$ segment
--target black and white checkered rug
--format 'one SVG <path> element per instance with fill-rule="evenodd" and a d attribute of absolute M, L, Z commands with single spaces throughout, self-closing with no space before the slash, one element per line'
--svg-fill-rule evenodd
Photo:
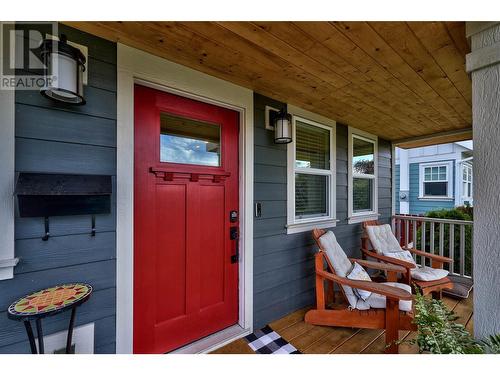
<path fill-rule="evenodd" d="M 248 344 L 252 350 L 253 350 L 258 354 L 302 354 L 296 348 L 284 339 L 276 332 L 269 327 L 268 325 L 263 328 L 255 331 L 251 334 L 247 335 L 245 338 L 248 342 Z"/>

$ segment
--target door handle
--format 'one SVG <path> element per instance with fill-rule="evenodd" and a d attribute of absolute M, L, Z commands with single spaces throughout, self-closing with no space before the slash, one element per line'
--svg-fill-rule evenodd
<path fill-rule="evenodd" d="M 231 255 L 231 263 L 238 263 L 239 261 L 239 234 L 238 227 L 231 227 L 230 230 L 230 239 L 235 242 L 235 247 L 233 255 Z"/>

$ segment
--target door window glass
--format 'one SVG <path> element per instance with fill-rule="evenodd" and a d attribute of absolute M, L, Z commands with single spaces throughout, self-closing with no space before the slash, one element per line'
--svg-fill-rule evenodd
<path fill-rule="evenodd" d="M 162 113 L 160 116 L 160 161 L 164 162 L 210 166 L 220 166 L 221 155 L 220 138 L 220 126 L 218 125 Z"/>

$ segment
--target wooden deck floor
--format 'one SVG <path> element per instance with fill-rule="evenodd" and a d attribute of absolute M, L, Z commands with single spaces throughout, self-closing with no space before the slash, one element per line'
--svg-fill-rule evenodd
<path fill-rule="evenodd" d="M 380 354 L 384 352 L 385 343 L 384 330 L 377 330 L 342 328 L 337 328 L 311 325 L 304 322 L 304 314 L 310 308 L 303 308 L 270 324 L 273 329 L 303 353 L 308 354 Z M 460 301 L 445 297 L 443 302 L 459 316 L 458 323 L 464 324 L 471 333 L 473 329 L 472 308 L 472 292 L 468 299 Z M 255 354 L 248 345 L 245 339 L 239 339 L 211 353 L 218 354 Z M 400 345 L 399 352 L 405 354 L 411 354 L 418 353 L 418 347 L 404 343 Z M 399 337 L 410 340 L 415 337 L 415 332 L 401 331 Z"/>

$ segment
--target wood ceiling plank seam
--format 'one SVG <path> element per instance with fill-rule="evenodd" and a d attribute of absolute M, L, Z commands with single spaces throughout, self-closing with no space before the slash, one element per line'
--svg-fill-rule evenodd
<path fill-rule="evenodd" d="M 349 83 L 347 80 L 335 73 L 329 74 L 324 71 L 323 67 L 318 65 L 315 61 L 304 56 L 294 49 L 285 44 L 269 44 L 269 37 L 271 35 L 257 25 L 251 22 L 238 23 L 230 22 L 216 22 L 225 28 L 242 37 L 250 41 L 256 45 L 269 51 L 289 62 L 303 70 L 304 68 L 299 61 L 304 61 L 304 64 L 310 64 L 310 68 L 314 70 L 314 75 L 319 78 L 323 77 L 324 81 L 326 77 L 329 83 L 336 88 L 341 88 Z"/>
<path fill-rule="evenodd" d="M 463 118 L 470 123 L 472 122 L 472 116 L 471 105 L 464 96 L 446 70 L 442 68 L 440 63 L 438 62 L 434 53 L 431 53 L 422 39 L 414 31 L 410 26 L 408 22 L 405 22 L 406 26 L 413 37 L 418 44 L 427 55 L 434 65 L 434 69 L 438 69 L 442 78 L 438 80 L 438 85 L 447 86 L 442 88 L 448 92 L 449 92 L 450 98 L 444 97 L 442 94 L 443 99 L 447 100 Z M 427 22 L 428 28 L 436 23 L 431 22 Z M 434 39 L 436 39 L 436 34 L 434 34 Z M 465 65 L 465 59 L 464 61 L 464 67 Z M 465 70 L 463 70 L 464 74 Z"/>
<path fill-rule="evenodd" d="M 248 40 L 253 43 L 258 47 L 263 48 L 264 45 L 274 47 L 267 50 L 275 53 L 279 53 L 278 57 L 285 59 L 285 60 L 291 56 L 298 57 L 301 53 L 291 46 L 261 28 L 257 25 L 249 23 L 250 27 L 245 24 L 225 23 L 221 23 L 221 25 L 239 36 Z M 381 111 L 367 103 L 363 102 L 360 98 L 346 93 L 342 91 L 342 87 L 339 92 L 333 87 L 328 91 L 336 93 L 332 98 L 334 100 L 339 100 L 344 104 L 355 106 L 355 110 L 360 113 L 364 113 L 375 118 L 379 117 L 381 122 L 385 123 L 385 127 L 393 128 L 397 132 L 403 132 L 409 135 L 408 131 L 395 127 L 392 124 L 396 123 L 395 119 L 390 115 Z M 301 65 L 296 67 L 309 75 L 313 76 L 325 84 L 330 85 L 325 80 L 312 73 L 305 71 Z M 280 45 L 272 44 L 273 41 L 280 43 Z M 307 59 L 310 62 L 315 60 Z"/>
<path fill-rule="evenodd" d="M 455 128 L 463 126 L 463 122 L 461 118 L 449 104 L 444 100 L 409 66 L 399 56 L 373 29 L 374 33 L 368 33 L 368 36 L 373 35 L 377 36 L 377 41 L 384 49 L 390 55 L 389 58 L 396 58 L 398 64 L 386 62 L 387 57 L 381 56 L 380 52 L 385 52 L 379 47 L 369 47 L 365 44 L 371 42 L 369 38 L 361 38 L 354 34 L 353 27 L 355 23 L 337 22 L 332 22 L 333 25 L 356 44 L 380 63 L 381 65 L 413 91 L 417 93 L 420 97 L 442 114 L 450 119 Z M 363 33 L 366 37 L 366 30 L 363 30 Z M 357 24 L 366 24 L 359 21 Z"/>
<path fill-rule="evenodd" d="M 416 115 L 423 115 L 430 122 L 447 129 L 453 128 L 452 122 L 435 109 L 427 104 L 426 101 L 383 67 L 379 62 L 360 48 L 339 30 L 335 26 L 327 23 L 329 30 L 322 30 L 321 36 L 328 35 L 327 39 L 323 40 L 318 39 L 316 24 L 310 25 L 314 22 L 301 22 L 295 23 L 301 30 L 317 40 L 330 51 L 339 54 L 340 57 L 351 64 L 357 64 L 356 68 L 366 73 L 371 78 L 380 84 L 388 83 L 387 90 L 397 90 L 393 93 L 402 98 L 404 105 L 408 106 L 417 110 Z M 349 43 L 349 46 L 342 46 L 347 43 Z M 316 35 L 311 35 L 312 31 Z M 344 53 L 349 56 L 344 57 Z M 331 46 L 332 41 L 335 45 Z"/>
<path fill-rule="evenodd" d="M 359 99 L 348 96 L 344 93 L 331 99 L 336 101 L 340 101 L 342 107 L 349 108 L 354 113 L 365 113 L 369 111 L 367 115 L 371 118 L 379 118 L 382 114 L 372 109 L 367 108 L 367 106 L 359 103 Z M 226 29 L 225 25 L 229 25 L 230 29 L 227 30 L 245 39 L 259 47 L 257 43 L 262 40 L 256 40 L 247 34 L 248 39 L 241 35 L 235 30 L 236 24 L 234 23 L 219 24 Z M 385 124 L 388 122 L 393 124 L 394 120 L 385 116 L 378 121 L 379 124 L 383 123 Z M 313 76 L 317 83 L 319 88 L 323 85 L 328 85 L 328 83 L 320 80 L 318 77 Z M 326 87 L 327 93 L 336 92 L 336 89 L 332 87 Z M 302 71 L 305 79 L 312 76 L 307 72 Z M 331 101 L 322 101 L 327 105 L 331 105 Z M 350 124 L 354 126 L 360 123 L 352 122 Z M 400 131 L 396 127 L 395 131 Z M 281 55 L 277 57 L 283 58 Z M 361 125 L 360 128 L 365 129 Z M 315 112 L 318 112 L 317 107 Z M 373 128 L 369 129 L 373 131 Z M 406 133 L 408 132 L 404 131 L 402 132 Z"/>
<path fill-rule="evenodd" d="M 195 32 L 199 34 L 203 37 L 205 37 L 207 36 L 202 33 L 200 33 L 200 30 L 193 30 L 193 32 Z M 243 41 L 247 42 L 246 40 L 242 39 L 240 40 Z M 235 46 L 229 46 L 229 48 L 233 47 Z M 189 27 L 191 25 L 187 25 L 189 29 Z M 280 72 L 276 72 L 274 73 L 278 73 Z M 228 32 L 230 31 L 225 30 Z M 227 44 L 226 47 L 228 47 Z M 286 68 L 285 69 L 286 71 Z"/>
<path fill-rule="evenodd" d="M 271 85 L 278 87 L 282 91 L 289 92 L 291 91 L 294 96 L 302 97 L 303 95 L 299 89 L 295 91 L 289 87 L 280 87 L 281 82 L 282 81 L 276 78 Z M 252 78 L 254 84 L 249 86 L 248 82 L 243 82 L 239 83 L 246 87 L 253 89 L 257 89 L 262 92 L 262 88 L 266 88 L 266 86 L 256 85 L 255 83 L 262 80 L 261 78 L 257 77 Z M 249 65 L 255 66 L 259 66 L 259 62 L 252 59 L 247 66 Z M 214 44 L 215 49 L 222 47 L 217 44 L 210 41 L 202 36 L 199 36 L 209 42 Z M 222 65 L 219 70 L 218 68 L 219 73 L 225 73 L 225 69 L 226 65 Z M 237 61 L 241 62 L 241 61 L 245 60 L 245 56 L 240 54 L 237 56 L 240 56 Z M 270 70 L 268 76 L 275 77 L 276 71 Z M 290 84 L 297 84 L 297 81 L 290 81 Z M 188 40 L 184 40 L 183 43 L 188 44 Z M 263 67 L 259 69 L 261 69 L 261 74 L 263 69 L 265 70 L 267 68 Z M 205 58 L 207 58 L 210 56 L 207 52 Z M 192 63 L 190 67 L 197 68 L 197 66 L 192 66 Z M 228 79 L 234 83 L 234 79 Z M 309 97 L 304 97 L 305 100 L 309 99 Z M 342 108 L 341 106 L 338 106 L 337 109 Z M 270 90 L 265 89 L 266 93 Z M 164 32 L 166 30 L 158 30 Z M 191 32 L 190 29 L 186 31 Z M 287 71 L 285 67 L 284 71 Z M 339 116 L 345 116 L 344 114 Z"/>
<path fill-rule="evenodd" d="M 444 24 L 446 29 L 460 54 L 464 56 L 471 52 L 471 49 L 467 37 L 466 39 L 465 22 L 445 21 Z"/>
<path fill-rule="evenodd" d="M 414 119 L 410 114 L 400 112 L 395 103 L 393 105 L 381 97 L 379 97 L 383 92 L 375 90 L 371 92 L 356 83 L 355 80 L 360 81 L 355 77 L 364 75 L 358 71 L 358 73 L 351 74 L 347 77 L 343 76 L 346 80 L 350 80 L 352 84 L 342 88 L 350 93 L 352 96 L 357 97 L 369 105 L 400 122 L 409 126 L 421 126 L 427 129 L 431 130 L 427 122 Z M 289 40 L 285 40 L 282 34 L 274 32 L 271 26 L 286 26 L 282 23 L 274 22 L 258 22 L 256 26 L 265 27 L 267 32 L 271 34 L 299 52 L 303 54 L 308 46 L 290 44 L 295 40 L 305 40 L 312 48 L 317 42 L 293 24 L 289 24 L 296 29 L 298 33 L 304 34 L 305 38 L 296 34 L 288 33 Z M 332 70 L 321 62 L 312 57 L 313 60 L 322 65 L 327 69 Z M 390 108 L 392 111 L 388 113 L 386 108 Z M 391 99 L 397 99 L 391 96 Z"/>
<path fill-rule="evenodd" d="M 363 89 L 352 83 L 340 89 L 351 95 L 345 99 L 350 103 L 354 101 L 352 100 L 361 101 L 360 105 L 366 104 L 365 108 L 370 107 L 372 111 L 379 112 L 384 115 L 385 126 L 393 129 L 397 131 L 401 131 L 401 127 L 395 127 L 392 125 L 395 120 L 401 123 L 405 123 L 410 126 L 419 126 L 426 127 L 426 124 L 419 123 L 415 121 L 408 120 L 408 116 L 398 117 L 394 117 L 394 111 L 389 113 L 386 111 L 387 103 L 383 103 L 382 105 L 373 103 L 373 100 L 378 101 L 378 97 L 368 96 L 359 90 L 363 90 Z M 267 27 L 262 25 L 262 23 L 254 23 L 256 27 L 259 27 L 279 41 L 290 48 L 295 50 L 299 54 L 303 55 L 303 52 L 299 49 L 290 44 L 287 40 L 283 40 L 280 36 L 275 34 Z M 326 69 L 330 70 L 327 66 L 313 59 L 312 59 Z M 283 23 L 272 22 L 273 25 L 280 25 Z M 334 94 L 334 99 L 337 98 L 338 92 Z M 411 134 L 407 131 L 402 131 L 408 134 Z M 313 74 L 315 73 L 309 72 Z"/>
<path fill-rule="evenodd" d="M 214 75 L 214 66 L 209 69 L 204 69 L 191 63 L 192 61 L 192 57 L 188 55 L 188 62 L 183 59 L 179 59 L 179 53 L 183 51 L 177 48 L 176 53 L 177 58 L 173 58 L 170 54 L 167 56 L 158 53 L 158 48 L 155 46 L 149 46 L 148 44 L 144 44 L 144 40 L 145 39 L 141 38 L 137 41 L 130 37 L 130 33 L 126 33 L 122 30 L 115 28 L 111 29 L 115 36 L 115 37 L 110 39 L 121 41 L 125 44 L 131 45 L 136 48 L 145 49 L 152 54 L 159 55 L 173 61 L 190 67 L 199 70 L 201 70 L 208 74 Z M 259 89 L 262 91 L 266 91 L 265 93 L 269 95 L 277 96 L 278 92 L 274 92 L 270 93 L 269 90 L 265 90 Z M 242 81 L 238 83 L 243 86 L 248 87 L 248 81 Z M 234 77 L 223 77 L 231 82 L 235 82 L 235 81 Z M 111 26 L 108 24 L 106 25 L 100 25 L 100 27 L 103 27 L 109 30 Z M 219 69 L 218 72 L 220 74 L 226 73 L 226 69 Z M 116 37 L 116 33 L 117 34 L 123 34 L 125 37 Z M 299 90 L 296 94 L 296 96 L 301 94 Z M 97 31 L 92 28 L 92 33 Z M 220 77 L 217 73 L 215 76 L 219 76 Z"/>
<path fill-rule="evenodd" d="M 439 101 L 448 115 L 455 119 L 455 116 L 460 117 L 463 121 L 468 122 L 468 106 L 465 100 L 458 90 L 451 84 L 446 75 L 439 67 L 430 63 L 428 56 L 418 56 L 421 55 L 429 55 L 427 51 L 421 44 L 418 39 L 404 23 L 388 22 L 369 22 L 368 25 L 381 39 L 401 60 L 404 64 L 394 64 L 393 67 L 400 67 L 407 72 L 399 71 L 403 76 L 407 74 L 409 79 L 412 73 L 421 78 L 422 89 L 426 86 L 433 91 L 428 91 L 428 95 L 432 95 L 435 100 Z M 390 33 L 384 32 L 383 25 L 389 25 L 392 30 Z M 397 29 L 398 38 L 391 38 L 391 36 L 397 33 L 393 29 Z M 409 46 L 413 41 L 413 47 Z"/>
<path fill-rule="evenodd" d="M 407 22 L 408 26 L 426 49 L 445 73 L 470 107 L 472 102 L 471 85 L 471 80 L 465 70 L 465 55 L 461 55 L 443 22 Z"/>

